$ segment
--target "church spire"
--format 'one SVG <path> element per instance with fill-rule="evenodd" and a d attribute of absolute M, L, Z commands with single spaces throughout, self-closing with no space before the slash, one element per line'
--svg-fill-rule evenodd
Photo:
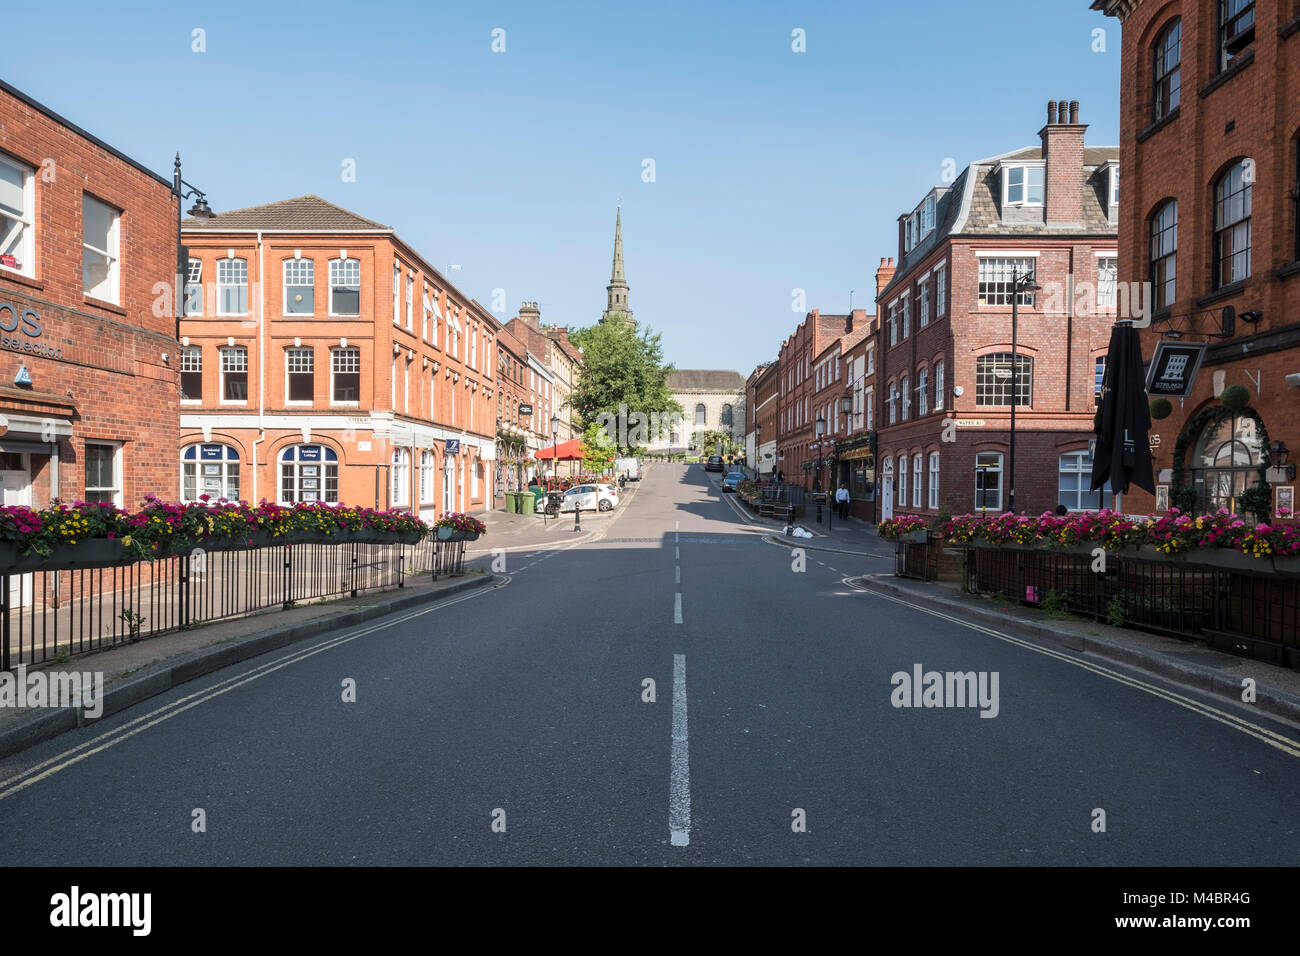
<path fill-rule="evenodd" d="M 613 260 L 610 283 L 607 287 L 607 307 L 601 319 L 607 319 L 616 317 L 631 322 L 631 312 L 628 299 L 628 286 L 625 278 L 621 229 L 621 202 L 616 212 L 616 224 Z"/>

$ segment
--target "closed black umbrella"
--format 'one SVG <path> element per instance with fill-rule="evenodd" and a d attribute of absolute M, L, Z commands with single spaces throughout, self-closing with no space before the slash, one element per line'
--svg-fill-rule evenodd
<path fill-rule="evenodd" d="M 1143 371 L 1139 333 L 1129 320 L 1120 320 L 1113 328 L 1106 362 L 1100 407 L 1095 416 L 1094 430 L 1097 437 L 1090 490 L 1097 491 L 1109 480 L 1114 494 L 1124 494 L 1132 483 L 1153 494 L 1155 484 L 1148 438 L 1151 421 Z"/>

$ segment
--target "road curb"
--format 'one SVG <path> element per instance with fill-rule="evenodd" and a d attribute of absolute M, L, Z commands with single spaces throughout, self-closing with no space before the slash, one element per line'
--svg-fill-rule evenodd
<path fill-rule="evenodd" d="M 893 555 L 880 555 L 867 552 L 836 548 L 817 544 L 818 538 L 796 538 L 773 532 L 768 537 L 780 544 L 812 550 L 844 554 L 859 557 L 875 558 L 881 560 L 892 560 Z"/>
<path fill-rule="evenodd" d="M 941 595 L 926 595 L 929 603 L 969 619 L 1074 651 L 1122 664 L 1260 711 L 1290 721 L 1300 723 L 1300 698 L 1257 682 L 1254 704 L 1244 705 L 1241 697 L 1241 676 L 1226 674 L 1211 666 L 1175 660 L 1168 656 L 1129 646 L 1104 637 L 1058 631 L 1044 625 L 946 598 Z M 911 599 L 917 598 L 916 592 L 872 578 L 859 576 L 851 580 L 865 589 L 876 590 Z M 1248 666 L 1253 662 L 1243 657 L 1242 666 Z"/>
<path fill-rule="evenodd" d="M 278 627 L 239 639 L 184 653 L 116 680 L 104 690 L 102 719 L 199 677 L 304 640 L 364 623 L 379 617 L 462 592 L 485 586 L 496 580 L 494 575 L 484 574 L 432 592 L 398 595 L 361 608 L 351 608 L 302 622 Z M 12 726 L 0 731 L 0 758 L 5 758 L 80 726 L 90 723 L 77 708 L 46 708 L 15 720 Z"/>

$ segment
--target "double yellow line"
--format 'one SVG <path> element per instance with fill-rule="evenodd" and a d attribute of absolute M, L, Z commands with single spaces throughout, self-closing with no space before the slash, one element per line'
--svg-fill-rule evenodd
<path fill-rule="evenodd" d="M 476 588 L 461 595 L 438 601 L 422 609 L 404 614 L 325 641 L 308 649 L 298 650 L 178 699 L 82 743 L 0 782 L 0 801 L 17 793 L 67 768 L 193 708 L 286 667 L 355 640 L 508 585 L 511 579 L 508 575 L 498 575 L 492 586 Z"/>
<path fill-rule="evenodd" d="M 1253 737 L 1294 757 L 1300 757 L 1300 741 L 1195 699 L 1130 676 L 1119 671 L 1048 648 L 946 613 L 919 605 L 858 584 L 855 577 L 844 577 L 842 583 L 855 590 L 927 614 L 1072 665 L 1180 706 Z"/>

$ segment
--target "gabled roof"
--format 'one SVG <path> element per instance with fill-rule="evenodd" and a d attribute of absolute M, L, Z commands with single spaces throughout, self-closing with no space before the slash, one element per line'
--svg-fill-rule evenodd
<path fill-rule="evenodd" d="M 182 224 L 183 230 L 219 232 L 233 230 L 352 232 L 392 231 L 391 227 L 368 219 L 314 195 L 310 195 L 218 213 L 209 221 L 202 223 L 193 218 L 186 218 Z"/>
<path fill-rule="evenodd" d="M 736 370 L 676 370 L 667 377 L 667 384 L 671 392 L 743 392 L 746 385 L 746 378 Z"/>

